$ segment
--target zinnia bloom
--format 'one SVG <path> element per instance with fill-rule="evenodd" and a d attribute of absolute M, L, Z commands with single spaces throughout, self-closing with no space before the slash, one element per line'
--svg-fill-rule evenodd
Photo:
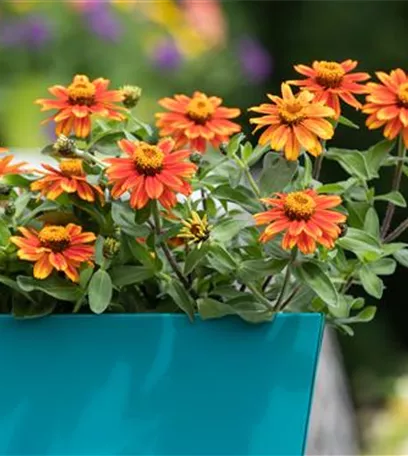
<path fill-rule="evenodd" d="M 110 81 L 106 79 L 100 78 L 96 79 L 91 82 L 87 76 L 83 75 L 76 75 L 71 84 L 67 87 L 56 85 L 49 88 L 48 91 L 58 99 L 37 99 L 36 103 L 42 105 L 42 111 L 53 109 L 57 109 L 58 113 L 45 121 L 54 120 L 56 123 L 56 135 L 64 134 L 68 136 L 73 131 L 77 137 L 84 138 L 88 136 L 91 130 L 91 116 L 96 115 L 110 119 L 119 121 L 125 119 L 124 115 L 117 111 L 126 109 L 113 103 L 120 102 L 125 98 L 120 90 L 107 90 Z"/>
<path fill-rule="evenodd" d="M 27 164 L 26 162 L 21 162 L 13 164 L 10 164 L 14 157 L 13 155 L 8 155 L 1 158 L 0 159 L 0 176 L 1 176 L 9 174 L 20 174 L 25 172 L 25 171 L 21 169 L 21 168 Z M 7 150 L 8 149 L 0 148 L 0 153 L 2 152 L 6 152 Z"/>
<path fill-rule="evenodd" d="M 151 200 L 157 200 L 167 209 L 173 207 L 177 202 L 175 193 L 181 193 L 187 195 L 191 193 L 191 187 L 188 181 L 194 174 L 197 168 L 195 164 L 187 161 L 191 152 L 187 150 L 173 151 L 175 141 L 169 137 L 161 140 L 157 145 L 151 145 L 141 141 L 132 141 L 124 139 L 118 142 L 120 148 L 128 156 L 124 158 L 112 158 L 105 161 L 110 164 L 106 171 L 110 184 L 114 184 L 111 192 L 112 198 L 118 198 L 127 191 L 131 192 L 130 204 L 133 208 L 138 209 L 142 208 Z"/>
<path fill-rule="evenodd" d="M 95 201 L 97 195 L 102 205 L 104 202 L 104 195 L 102 190 L 99 186 L 91 184 L 87 182 L 87 177 L 83 169 L 83 163 L 81 159 L 69 159 L 59 162 L 59 170 L 47 164 L 42 164 L 43 168 L 48 171 L 41 173 L 45 176 L 31 184 L 31 190 L 36 191 L 40 191 L 42 196 L 46 196 L 49 200 L 54 200 L 59 197 L 62 193 L 75 193 L 83 200 L 91 202 Z"/>
<path fill-rule="evenodd" d="M 86 245 L 95 241 L 96 237 L 94 233 L 90 232 L 82 232 L 82 227 L 74 224 L 68 224 L 67 226 L 49 225 L 44 227 L 38 232 L 31 228 L 20 227 L 19 230 L 23 236 L 12 236 L 9 240 L 19 247 L 17 254 L 20 259 L 35 262 L 33 273 L 34 277 L 38 279 L 46 279 L 51 273 L 53 269 L 64 272 L 69 279 L 75 282 L 79 281 L 78 267 L 84 262 L 88 262 L 94 256 L 94 245 Z"/>
<path fill-rule="evenodd" d="M 357 83 L 371 78 L 369 74 L 363 72 L 349 73 L 356 67 L 359 62 L 348 59 L 340 63 L 328 61 L 314 61 L 311 67 L 304 65 L 295 65 L 294 68 L 300 74 L 307 76 L 307 79 L 296 81 L 289 81 L 290 84 L 301 86 L 312 92 L 316 95 L 315 101 L 322 101 L 328 106 L 335 110 L 337 119 L 340 115 L 340 99 L 359 110 L 362 106 L 359 101 L 355 98 L 353 94 L 362 94 L 367 92 L 365 86 Z"/>
<path fill-rule="evenodd" d="M 285 232 L 281 244 L 283 249 L 291 249 L 296 246 L 305 254 L 312 254 L 316 249 L 316 243 L 320 244 L 329 249 L 334 248 L 334 243 L 341 232 L 340 224 L 345 222 L 346 216 L 339 212 L 328 210 L 341 204 L 342 200 L 339 196 L 320 195 L 311 189 L 289 193 L 277 193 L 275 198 L 266 198 L 262 200 L 265 204 L 272 206 L 271 210 L 253 215 L 257 225 L 269 224 L 260 237 L 260 241 L 265 243 L 281 232 Z"/>
<path fill-rule="evenodd" d="M 367 102 L 363 107 L 363 112 L 370 115 L 365 122 L 369 129 L 375 129 L 384 126 L 384 135 L 387 139 L 392 140 L 400 133 L 402 133 L 405 147 L 408 147 L 408 75 L 400 68 L 394 70 L 389 74 L 382 72 L 377 72 L 376 74 L 381 83 L 377 83 L 371 82 L 367 84 L 367 88 L 368 94 L 366 98 Z"/>
<path fill-rule="evenodd" d="M 320 155 L 323 149 L 320 140 L 327 140 L 333 137 L 334 131 L 333 125 L 326 118 L 335 116 L 334 110 L 324 105 L 322 101 L 316 102 L 312 93 L 305 90 L 295 95 L 288 84 L 283 83 L 281 87 L 282 93 L 282 98 L 267 94 L 273 104 L 266 103 L 249 109 L 266 115 L 261 117 L 250 119 L 251 123 L 257 124 L 254 133 L 261 128 L 268 127 L 259 138 L 259 144 L 264 145 L 270 143 L 272 149 L 279 151 L 284 150 L 286 160 L 297 160 L 302 148 L 314 156 Z"/>
<path fill-rule="evenodd" d="M 223 142 L 227 142 L 231 135 L 240 131 L 241 127 L 228 119 L 237 118 L 240 114 L 240 109 L 221 107 L 222 99 L 214 96 L 209 97 L 203 93 L 195 91 L 192 98 L 185 95 L 175 95 L 174 98 L 164 98 L 160 100 L 158 104 L 172 112 L 155 114 L 158 119 L 157 126 L 160 130 L 160 136 L 172 136 L 176 141 L 176 148 L 189 144 L 190 148 L 204 154 L 209 141 L 214 147 L 218 147 Z"/>

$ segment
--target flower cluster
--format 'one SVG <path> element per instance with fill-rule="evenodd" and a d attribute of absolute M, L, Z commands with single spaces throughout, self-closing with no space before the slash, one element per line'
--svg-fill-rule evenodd
<path fill-rule="evenodd" d="M 134 116 L 142 90 L 128 84 L 117 90 L 108 90 L 109 80 L 76 75 L 68 86 L 56 85 L 48 89 L 55 99 L 37 99 L 43 110 L 52 110 L 58 141 L 45 148 L 56 164 L 43 163 L 41 169 L 27 167 L 26 163 L 15 163 L 8 153 L 0 159 L 1 196 L 0 273 L 9 278 L 0 287 L 10 287 L 2 311 L 23 313 L 15 308 L 26 296 L 29 316 L 35 311 L 42 315 L 56 311 L 90 311 L 97 313 L 122 309 L 142 311 L 180 308 L 193 319 L 197 311 L 203 319 L 235 314 L 252 323 L 269 320 L 280 311 L 323 311 L 328 321 L 350 334 L 350 323 L 368 321 L 374 316 L 375 306 L 364 307 L 363 298 L 350 294 L 351 285 L 361 285 L 368 294 L 380 299 L 384 287 L 380 275 L 392 273 L 397 261 L 407 266 L 405 244 L 392 242 L 408 227 L 407 220 L 393 230 L 392 221 L 396 207 L 407 205 L 399 190 L 408 138 L 408 77 L 402 69 L 376 73 L 381 83 L 365 82 L 370 75 L 353 71 L 358 63 L 348 59 L 343 62 L 314 61 L 311 66 L 295 65 L 295 70 L 307 78 L 282 83 L 281 96 L 268 94 L 269 102 L 249 109 L 262 115 L 249 120 L 257 130 L 264 129 L 255 146 L 241 132 L 240 109 L 225 107 L 221 98 L 196 91 L 191 96 L 180 94 L 158 100 L 158 104 L 167 111 L 156 113 L 157 141 L 151 127 Z M 367 125 L 370 129 L 384 127 L 385 140 L 364 151 L 326 147 L 339 125 L 356 126 L 342 115 L 341 101 L 368 114 Z M 323 158 L 336 162 L 351 176 L 347 181 L 323 183 L 319 180 Z M 381 196 L 369 181 L 378 177 L 382 167 L 396 165 L 392 191 Z M 249 167 L 263 160 L 260 178 L 255 179 Z M 389 202 L 382 224 L 376 206 L 384 201 Z M 390 154 L 399 135 L 398 160 Z M 365 105 L 355 97 L 362 94 L 366 96 Z M 21 294 L 19 301 L 11 298 L 14 292 Z"/>

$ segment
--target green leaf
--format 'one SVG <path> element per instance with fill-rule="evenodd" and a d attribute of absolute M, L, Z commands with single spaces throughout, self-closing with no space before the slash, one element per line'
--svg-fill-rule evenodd
<path fill-rule="evenodd" d="M 128 248 L 133 258 L 140 262 L 145 266 L 151 269 L 155 269 L 157 265 L 156 261 L 151 252 L 147 249 L 145 245 L 126 235 L 122 235 L 122 241 Z"/>
<path fill-rule="evenodd" d="M 104 264 L 105 260 L 103 252 L 104 243 L 105 239 L 103 236 L 99 235 L 98 236 L 95 243 L 95 262 L 98 266 L 102 266 Z"/>
<path fill-rule="evenodd" d="M 328 159 L 334 160 L 338 162 L 346 172 L 353 176 L 358 177 L 362 179 L 368 179 L 369 175 L 368 166 L 365 159 L 364 154 L 357 150 L 340 149 L 336 148 L 330 148 L 325 155 Z"/>
<path fill-rule="evenodd" d="M 316 262 L 304 262 L 295 268 L 295 271 L 301 281 L 308 285 L 328 306 L 338 306 L 338 297 L 337 292 L 330 278 Z"/>
<path fill-rule="evenodd" d="M 217 224 L 212 230 L 211 233 L 211 238 L 218 242 L 225 243 L 231 240 L 245 228 L 248 226 L 253 225 L 253 221 L 246 219 L 247 220 L 239 219 L 225 219 Z"/>
<path fill-rule="evenodd" d="M 346 318 L 342 318 L 336 321 L 337 324 L 337 322 L 346 323 L 366 323 L 372 321 L 375 316 L 377 310 L 377 306 L 367 306 L 356 315 L 351 317 Z"/>
<path fill-rule="evenodd" d="M 382 246 L 383 254 L 384 256 L 393 255 L 394 253 L 399 251 L 407 247 L 408 247 L 408 243 L 396 242 L 395 243 L 383 244 Z"/>
<path fill-rule="evenodd" d="M 33 303 L 35 303 L 34 299 L 18 285 L 16 281 L 6 276 L 0 275 L 0 282 L 8 287 L 24 296 L 26 299 Z"/>
<path fill-rule="evenodd" d="M 91 148 L 104 155 L 115 156 L 120 156 L 120 150 L 117 144 L 117 142 L 125 137 L 125 134 L 121 131 L 109 131 L 103 133 L 92 143 Z"/>
<path fill-rule="evenodd" d="M 350 120 L 343 116 L 340 116 L 338 119 L 338 123 L 348 127 L 351 128 L 355 129 L 359 129 L 360 127 L 356 124 L 354 123 Z"/>
<path fill-rule="evenodd" d="M 184 274 L 186 275 L 191 273 L 199 264 L 206 256 L 209 250 L 209 244 L 207 243 L 203 243 L 200 248 L 197 247 L 190 251 L 185 260 L 184 270 Z"/>
<path fill-rule="evenodd" d="M 39 280 L 32 277 L 24 276 L 17 276 L 17 285 L 24 291 L 31 292 L 35 290 L 43 292 L 61 301 L 77 301 L 82 295 L 82 291 L 80 287 L 66 280 L 56 277 L 50 277 L 43 280 Z"/>
<path fill-rule="evenodd" d="M 364 225 L 364 231 L 372 235 L 376 238 L 379 238 L 380 234 L 380 224 L 378 215 L 374 208 L 370 207 L 372 208 L 369 208 L 365 216 Z"/>
<path fill-rule="evenodd" d="M 278 273 L 287 265 L 288 261 L 287 259 L 262 259 L 258 260 L 247 260 L 239 263 L 238 275 L 239 279 L 245 283 L 249 282 L 253 282 L 254 280 Z"/>
<path fill-rule="evenodd" d="M 9 229 L 5 220 L 4 219 L 0 219 L 0 246 L 5 246 L 8 244 L 11 233 Z"/>
<path fill-rule="evenodd" d="M 79 282 L 80 286 L 82 289 L 86 289 L 87 286 L 92 275 L 94 271 L 94 268 L 92 267 L 85 267 L 80 273 L 80 278 Z"/>
<path fill-rule="evenodd" d="M 245 145 L 241 145 L 241 156 L 244 163 L 248 163 L 248 161 L 250 158 L 253 152 L 253 148 L 250 142 L 246 142 Z"/>
<path fill-rule="evenodd" d="M 104 312 L 107 308 L 111 302 L 113 292 L 113 288 L 111 278 L 109 274 L 103 269 L 100 269 L 94 273 L 90 281 L 88 289 L 88 296 L 90 309 L 96 314 L 100 314 Z"/>
<path fill-rule="evenodd" d="M 353 228 L 348 228 L 346 236 L 337 240 L 337 244 L 344 249 L 349 250 L 357 254 L 363 254 L 367 252 L 370 252 L 375 254 L 381 256 L 382 253 L 381 246 L 378 239 L 373 236 L 365 231 Z"/>
<path fill-rule="evenodd" d="M 118 202 L 113 202 L 111 212 L 114 223 L 120 227 L 122 231 L 131 236 L 138 237 L 147 237 L 150 233 L 149 228 L 143 225 L 137 225 L 135 221 L 135 211 L 131 209 L 128 205 Z"/>
<path fill-rule="evenodd" d="M 212 192 L 212 196 L 220 200 L 221 201 L 225 201 L 231 203 L 235 203 L 239 205 L 247 211 L 252 212 L 262 211 L 263 208 L 260 202 L 257 201 L 254 197 L 252 191 L 251 191 L 245 187 L 240 185 L 233 189 L 228 185 L 220 185 Z"/>
<path fill-rule="evenodd" d="M 403 196 L 400 192 L 396 191 L 394 191 L 389 193 L 382 195 L 375 196 L 374 199 L 378 201 L 387 201 L 392 203 L 397 206 L 402 207 L 406 207 L 407 205 L 405 200 Z"/>
<path fill-rule="evenodd" d="M 33 181 L 31 178 L 31 180 L 27 178 L 17 174 L 7 174 L 1 177 L 4 183 L 10 186 L 15 187 L 27 188 L 30 187 L 30 186 Z"/>
<path fill-rule="evenodd" d="M 242 133 L 238 133 L 231 138 L 227 146 L 227 157 L 231 157 L 237 152 L 241 142 L 245 139 L 245 135 Z"/>
<path fill-rule="evenodd" d="M 408 268 L 408 249 L 403 249 L 393 253 L 394 258 L 403 266 Z"/>
<path fill-rule="evenodd" d="M 346 180 L 330 184 L 322 185 L 316 189 L 319 193 L 338 194 L 342 194 L 354 186 L 358 183 L 358 179 L 352 177 Z"/>
<path fill-rule="evenodd" d="M 365 154 L 367 164 L 369 169 L 370 176 L 374 178 L 378 176 L 378 171 L 393 148 L 395 144 L 395 141 L 384 140 L 372 146 Z"/>
<path fill-rule="evenodd" d="M 208 260 L 212 267 L 222 274 L 229 274 L 235 271 L 238 265 L 235 260 L 227 250 L 218 244 L 211 244 L 209 253 Z"/>
<path fill-rule="evenodd" d="M 262 158 L 264 154 L 270 150 L 270 145 L 268 144 L 266 145 L 257 145 L 253 151 L 247 162 L 248 166 L 252 166 L 256 163 Z"/>
<path fill-rule="evenodd" d="M 220 318 L 229 315 L 236 315 L 240 317 L 244 320 L 250 323 L 259 323 L 271 320 L 274 315 L 269 311 L 252 299 L 250 295 L 248 297 L 244 296 L 241 298 L 235 298 L 225 303 L 209 298 L 201 298 L 197 300 L 198 309 L 201 319 L 209 319 Z"/>
<path fill-rule="evenodd" d="M 279 154 L 275 152 L 270 152 L 264 157 L 263 168 L 260 176 L 259 187 L 262 195 L 267 196 L 274 192 L 283 190 L 291 181 L 297 169 L 298 165 L 298 161 L 291 161 L 287 160 Z"/>
<path fill-rule="evenodd" d="M 110 268 L 109 272 L 114 286 L 121 287 L 139 283 L 144 281 L 153 277 L 155 273 L 154 269 L 144 266 L 118 266 Z"/>
<path fill-rule="evenodd" d="M 187 292 L 183 286 L 176 280 L 173 279 L 167 283 L 165 287 L 165 290 L 171 297 L 181 310 L 183 310 L 189 317 L 192 322 L 194 319 L 195 307 L 195 303 L 191 296 Z"/>
<path fill-rule="evenodd" d="M 26 192 L 28 193 L 23 193 L 19 196 L 18 196 L 14 202 L 15 210 L 15 211 L 14 217 L 17 221 L 21 215 L 22 215 L 28 204 L 31 198 L 31 193 Z"/>
<path fill-rule="evenodd" d="M 359 276 L 362 285 L 365 291 L 370 295 L 378 299 L 382 297 L 384 286 L 382 280 L 371 270 L 369 266 L 363 265 L 359 271 Z"/>
<path fill-rule="evenodd" d="M 349 226 L 356 228 L 363 228 L 364 226 L 365 217 L 366 213 L 371 206 L 371 205 L 365 202 L 358 202 L 346 201 L 346 208 L 349 214 L 347 222 Z"/>
<path fill-rule="evenodd" d="M 370 264 L 369 265 L 369 269 L 377 275 L 392 275 L 395 271 L 397 266 L 396 261 L 391 258 L 382 258 Z"/>
<path fill-rule="evenodd" d="M 313 165 L 311 160 L 308 154 L 304 154 L 304 171 L 302 181 L 303 188 L 308 188 L 311 186 L 313 179 L 312 175 L 313 171 Z"/>
<path fill-rule="evenodd" d="M 57 303 L 54 301 L 48 301 L 40 303 L 29 302 L 25 301 L 14 300 L 12 307 L 12 312 L 14 317 L 17 318 L 27 319 L 32 318 L 39 318 L 51 314 L 55 309 Z"/>

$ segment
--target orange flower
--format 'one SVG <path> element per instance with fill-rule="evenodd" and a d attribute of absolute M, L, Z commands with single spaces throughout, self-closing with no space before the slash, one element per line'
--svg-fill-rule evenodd
<path fill-rule="evenodd" d="M 187 195 L 191 193 L 191 187 L 188 181 L 193 175 L 197 168 L 195 164 L 186 161 L 191 153 L 187 150 L 173 151 L 175 141 L 171 138 L 161 139 L 157 146 L 137 141 L 132 141 L 124 139 L 118 142 L 119 146 L 128 157 L 124 158 L 112 158 L 106 160 L 110 165 L 106 171 L 110 183 L 114 184 L 111 193 L 113 198 L 118 198 L 127 191 L 131 192 L 130 204 L 133 208 L 138 209 L 142 208 L 151 200 L 159 200 L 163 207 L 167 209 L 172 207 L 178 202 L 174 193 L 178 192 Z"/>
<path fill-rule="evenodd" d="M 97 195 L 101 203 L 104 204 L 104 197 L 103 192 L 100 187 L 96 185 L 92 185 L 87 182 L 87 177 L 83 169 L 83 163 L 81 159 L 69 159 L 59 162 L 59 170 L 47 164 L 42 164 L 43 168 L 48 171 L 41 173 L 45 176 L 31 184 L 31 190 L 36 191 L 41 191 L 41 195 L 46 197 L 51 200 L 55 200 L 63 193 L 75 193 L 83 200 L 91 202 L 95 201 L 95 195 Z"/>
<path fill-rule="evenodd" d="M 93 257 L 94 251 L 94 245 L 85 245 L 96 240 L 95 233 L 89 232 L 82 232 L 82 227 L 74 224 L 68 224 L 67 226 L 49 225 L 44 227 L 38 232 L 32 228 L 28 229 L 20 226 L 19 230 L 23 236 L 12 236 L 9 240 L 19 247 L 17 254 L 20 259 L 35 262 L 33 274 L 36 279 L 46 279 L 51 273 L 53 269 L 64 272 L 69 279 L 75 282 L 79 281 L 78 269 L 82 262 L 87 262 Z"/>
<path fill-rule="evenodd" d="M 405 147 L 408 147 L 408 75 L 400 68 L 394 70 L 389 74 L 382 72 L 377 72 L 376 74 L 381 83 L 368 83 L 367 88 L 368 94 L 366 98 L 367 102 L 363 107 L 363 112 L 370 115 L 366 120 L 366 124 L 370 130 L 379 128 L 385 125 L 384 131 L 384 135 L 387 139 L 392 140 L 400 133 L 402 133 Z"/>
<path fill-rule="evenodd" d="M 322 101 L 328 106 L 334 109 L 336 120 L 340 115 L 340 99 L 359 110 L 362 106 L 359 101 L 355 98 L 353 94 L 361 94 L 366 92 L 365 86 L 357 83 L 369 79 L 370 74 L 362 72 L 347 74 L 357 66 L 358 62 L 349 59 L 342 62 L 314 61 L 311 67 L 304 65 L 295 65 L 294 68 L 300 74 L 307 76 L 307 79 L 296 81 L 289 81 L 290 84 L 301 86 L 312 92 L 316 95 L 315 101 Z"/>
<path fill-rule="evenodd" d="M 346 216 L 338 212 L 329 210 L 341 204 L 342 200 L 339 196 L 320 195 L 311 189 L 289 193 L 277 193 L 277 198 L 266 198 L 261 201 L 273 207 L 268 211 L 254 215 L 257 225 L 269 224 L 260 237 L 260 241 L 265 242 L 270 241 L 276 234 L 285 231 L 282 241 L 282 248 L 291 249 L 296 245 L 303 254 L 312 254 L 316 249 L 316 242 L 329 249 L 334 248 L 334 242 L 341 232 L 339 224 L 345 222 Z"/>
<path fill-rule="evenodd" d="M 95 115 L 119 121 L 125 119 L 124 115 L 117 111 L 126 109 L 113 103 L 123 101 L 124 95 L 120 90 L 107 90 L 110 80 L 99 78 L 91 82 L 87 76 L 83 75 L 76 75 L 71 84 L 67 87 L 56 85 L 49 88 L 48 91 L 58 99 L 37 99 L 36 103 L 42 105 L 42 111 L 53 109 L 58 109 L 57 113 L 45 121 L 52 120 L 56 121 L 56 135 L 64 134 L 68 136 L 73 130 L 78 138 L 84 138 L 88 136 L 91 130 L 91 116 Z"/>
<path fill-rule="evenodd" d="M 25 162 L 21 162 L 13 164 L 10 164 L 14 157 L 13 155 L 7 155 L 7 156 L 0 158 L 0 176 L 1 176 L 9 174 L 20 174 L 26 172 L 24 171 L 20 168 L 24 166 L 28 163 Z M 0 148 L 0 153 L 2 152 L 6 152 L 7 150 L 8 149 Z"/>
<path fill-rule="evenodd" d="M 155 114 L 158 119 L 157 126 L 160 130 L 160 136 L 172 136 L 176 141 L 176 148 L 189 144 L 191 149 L 204 153 L 209 141 L 216 149 L 223 142 L 227 142 L 231 135 L 240 131 L 241 127 L 237 124 L 228 120 L 240 116 L 240 109 L 221 107 L 222 99 L 214 96 L 209 97 L 203 93 L 196 91 L 191 98 L 185 95 L 175 95 L 174 98 L 164 98 L 160 100 L 158 104 L 172 112 Z"/>
<path fill-rule="evenodd" d="M 321 102 L 315 102 L 313 94 L 305 90 L 294 96 L 288 84 L 283 83 L 281 87 L 283 98 L 267 94 L 273 104 L 265 103 L 257 107 L 253 107 L 249 110 L 267 115 L 261 117 L 250 119 L 251 123 L 257 124 L 254 133 L 261 128 L 268 127 L 260 137 L 259 142 L 262 146 L 270 142 L 272 149 L 279 151 L 284 150 L 286 160 L 297 160 L 302 148 L 315 156 L 322 154 L 322 146 L 319 139 L 326 140 L 332 138 L 334 131 L 333 125 L 325 118 L 334 116 L 334 111 Z"/>

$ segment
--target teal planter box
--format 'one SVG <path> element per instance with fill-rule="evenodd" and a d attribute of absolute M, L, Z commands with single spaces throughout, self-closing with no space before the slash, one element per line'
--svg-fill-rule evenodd
<path fill-rule="evenodd" d="M 184 315 L 145 314 L 141 315 L 92 315 L 56 316 L 35 320 L 19 321 L 7 316 L 0 317 L 0 405 L 0 455 L 145 455 L 189 456 L 196 455 L 302 455 L 304 451 L 316 368 L 322 335 L 323 319 L 319 314 L 279 314 L 272 323 L 250 325 L 236 318 L 190 323 Z"/>

